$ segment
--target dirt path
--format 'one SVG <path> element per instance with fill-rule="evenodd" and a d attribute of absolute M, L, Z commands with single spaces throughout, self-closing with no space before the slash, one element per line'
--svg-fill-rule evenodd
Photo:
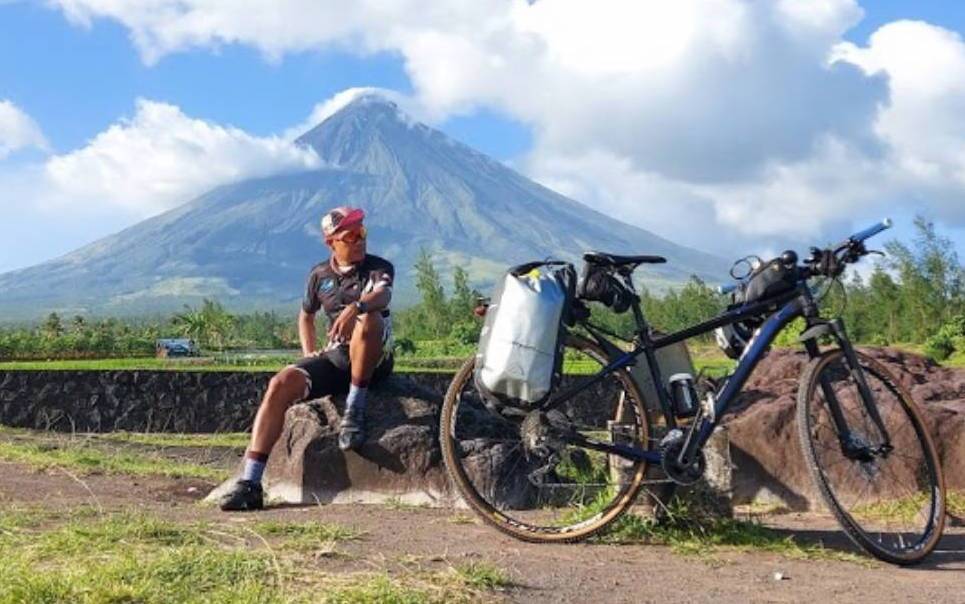
<path fill-rule="evenodd" d="M 392 569 L 414 564 L 427 568 L 466 561 L 485 560 L 506 570 L 516 585 L 504 594 L 513 602 L 649 602 L 653 601 L 746 602 L 854 601 L 859 602 L 965 602 L 965 528 L 950 527 L 938 550 L 922 567 L 903 569 L 875 563 L 865 565 L 848 562 L 792 560 L 776 554 L 726 552 L 707 557 L 677 555 L 667 547 L 590 544 L 543 546 L 518 542 L 467 519 L 466 513 L 435 509 L 401 509 L 383 506 L 340 506 L 277 508 L 256 514 L 227 515 L 197 503 L 212 485 L 204 481 L 95 475 L 80 478 L 59 470 L 37 471 L 18 464 L 0 463 L 0 505 L 24 504 L 60 508 L 91 504 L 109 510 L 134 508 L 172 519 L 245 523 L 268 519 L 335 522 L 364 530 L 364 538 L 338 545 L 344 556 L 331 558 L 332 572 L 377 568 Z M 820 518 L 797 515 L 773 518 L 778 529 L 792 531 L 798 539 L 823 540 L 826 546 L 850 550 L 848 543 L 832 524 Z M 774 573 L 782 573 L 785 580 L 774 580 Z"/>

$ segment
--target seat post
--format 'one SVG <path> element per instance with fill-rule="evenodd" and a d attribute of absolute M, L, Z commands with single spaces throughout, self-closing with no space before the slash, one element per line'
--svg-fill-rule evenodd
<path fill-rule="evenodd" d="M 649 343 L 649 326 L 643 314 L 641 306 L 641 299 L 639 295 L 636 291 L 632 279 L 632 268 L 627 271 L 622 270 L 618 271 L 623 279 L 625 284 L 633 294 L 633 302 L 631 306 L 637 328 L 637 333 L 643 343 Z"/>

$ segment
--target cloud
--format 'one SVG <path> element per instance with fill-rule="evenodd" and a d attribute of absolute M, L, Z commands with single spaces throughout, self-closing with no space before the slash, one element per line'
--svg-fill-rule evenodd
<path fill-rule="evenodd" d="M 140 98 L 133 118 L 120 120 L 96 136 L 84 147 L 69 153 L 48 158 L 44 168 L 46 180 L 59 203 L 88 203 L 123 207 L 145 216 L 174 207 L 216 186 L 243 179 L 317 167 L 321 163 L 314 151 L 294 145 L 281 137 L 255 137 L 239 129 L 215 124 L 187 116 L 176 106 Z"/>
<path fill-rule="evenodd" d="M 242 12 L 230 0 L 53 0 L 70 20 L 83 25 L 104 17 L 124 24 L 146 63 L 188 49 L 243 43 L 259 49 L 272 60 L 308 49 L 342 48 L 361 54 L 388 51 L 402 58 L 414 91 L 408 110 L 431 122 L 484 107 L 499 111 L 532 127 L 535 147 L 518 163 L 538 179 L 595 206 L 692 245 L 713 249 L 742 236 L 802 238 L 845 227 L 850 218 L 876 213 L 904 200 L 918 201 L 948 223 L 965 226 L 965 53 L 959 35 L 926 23 L 898 22 L 883 26 L 864 46 L 843 42 L 843 35 L 864 16 L 856 0 L 683 0 L 676 2 L 553 0 L 455 0 L 451 2 L 290 0 L 257 4 Z M 308 127 L 357 91 L 317 107 Z"/>
<path fill-rule="evenodd" d="M 239 129 L 187 116 L 177 106 L 141 98 L 136 104 L 134 116 L 117 121 L 80 148 L 70 152 L 17 163 L 0 162 L 0 206 L 9 227 L 0 240 L 0 271 L 26 266 L 67 252 L 146 218 L 186 202 L 216 186 L 245 179 L 319 167 L 322 163 L 313 150 L 296 145 L 282 136 L 256 137 Z"/>
<path fill-rule="evenodd" d="M 392 90 L 375 87 L 355 87 L 338 92 L 330 98 L 315 105 L 307 118 L 299 124 L 286 130 L 282 137 L 288 140 L 294 140 L 304 134 L 353 101 L 368 96 L 381 99 L 387 99 L 395 103 L 401 110 L 400 116 L 412 118 L 425 117 L 423 108 L 411 98 Z"/>
<path fill-rule="evenodd" d="M 965 44 L 959 34 L 923 22 L 899 21 L 884 26 L 873 34 L 867 47 L 862 48 L 850 43 L 842 43 L 834 50 L 837 60 L 854 64 L 869 74 L 883 74 L 887 76 L 890 92 L 888 102 L 880 107 L 875 124 L 876 134 L 888 145 L 888 159 L 903 180 L 905 187 L 917 194 L 938 214 L 961 226 L 965 226 Z"/>
<path fill-rule="evenodd" d="M 17 150 L 33 147 L 40 149 L 48 149 L 48 144 L 42 133 L 40 128 L 32 118 L 10 101 L 6 100 L 0 100 L 0 160 Z"/>

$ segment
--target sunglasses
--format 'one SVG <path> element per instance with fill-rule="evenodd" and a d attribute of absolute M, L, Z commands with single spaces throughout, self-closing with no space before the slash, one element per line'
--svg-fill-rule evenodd
<path fill-rule="evenodd" d="M 332 241 L 339 241 L 348 244 L 354 244 L 366 239 L 367 231 L 365 227 L 361 225 L 361 227 L 346 232 L 339 237 L 333 237 Z"/>

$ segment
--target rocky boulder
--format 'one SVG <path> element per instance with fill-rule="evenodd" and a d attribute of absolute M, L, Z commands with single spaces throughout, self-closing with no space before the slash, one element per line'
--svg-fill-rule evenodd
<path fill-rule="evenodd" d="M 338 427 L 344 408 L 344 396 L 327 397 L 292 406 L 287 413 L 283 432 L 271 453 L 265 476 L 266 493 L 269 500 L 280 503 L 378 502 L 391 499 L 414 504 L 446 505 L 452 503 L 455 497 L 448 484 L 438 443 L 437 428 L 441 398 L 434 392 L 404 377 L 393 376 L 369 392 L 366 419 L 367 441 L 358 451 L 343 453 L 337 446 Z M 216 499 L 231 481 L 209 494 L 209 499 Z"/>
<path fill-rule="evenodd" d="M 735 504 L 756 501 L 776 503 L 795 509 L 806 509 L 819 505 L 820 498 L 808 472 L 798 440 L 796 414 L 796 399 L 800 377 L 808 360 L 805 352 L 789 349 L 775 349 L 762 361 L 746 385 L 744 391 L 724 421 L 728 429 L 734 466 L 733 484 Z M 861 351 L 885 366 L 918 403 L 938 450 L 949 489 L 965 490 L 965 468 L 961 462 L 965 457 L 965 370 L 944 368 L 923 357 L 894 349 L 869 348 Z"/>

